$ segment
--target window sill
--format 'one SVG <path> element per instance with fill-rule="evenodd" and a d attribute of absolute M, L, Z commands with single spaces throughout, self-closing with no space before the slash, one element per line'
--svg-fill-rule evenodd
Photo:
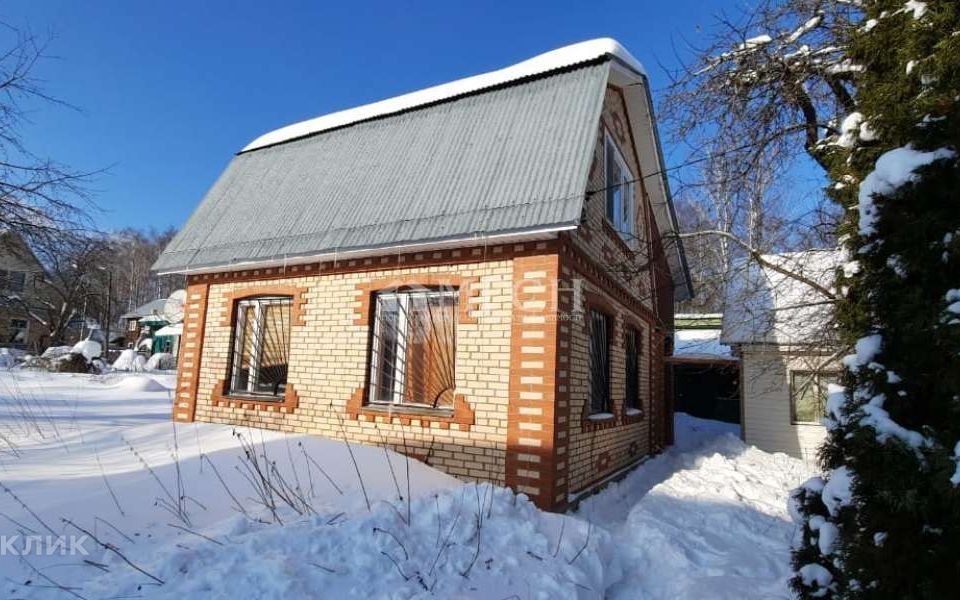
<path fill-rule="evenodd" d="M 288 383 L 283 397 L 231 394 L 225 391 L 227 382 L 223 381 L 216 386 L 211 398 L 212 404 L 216 407 L 269 412 L 292 413 L 299 405 L 298 395 L 292 384 Z"/>
<path fill-rule="evenodd" d="M 581 431 L 585 432 L 602 430 L 617 427 L 620 423 L 615 414 L 607 412 L 587 414 L 582 418 L 581 425 Z"/>
<path fill-rule="evenodd" d="M 475 423 L 475 414 L 462 394 L 455 394 L 453 407 L 449 409 L 437 409 L 398 405 L 366 403 L 367 388 L 357 388 L 347 403 L 345 411 L 349 419 L 362 422 L 397 424 L 404 426 L 417 426 L 428 428 L 450 429 L 453 424 L 461 431 L 469 431 Z"/>
<path fill-rule="evenodd" d="M 229 391 L 221 395 L 224 399 L 237 401 L 282 403 L 285 399 L 285 395 L 281 396 L 275 396 L 264 394 L 243 393 L 237 392 L 231 392 Z"/>
<path fill-rule="evenodd" d="M 641 409 L 629 407 L 623 411 L 622 420 L 623 425 L 641 422 L 645 419 L 645 412 Z"/>
<path fill-rule="evenodd" d="M 448 417 L 452 417 L 454 413 L 454 408 L 432 408 L 427 406 L 409 405 L 385 403 L 378 403 L 370 402 L 363 409 L 373 412 L 379 412 L 387 414 L 410 415 L 432 417 L 430 416 Z"/>
<path fill-rule="evenodd" d="M 600 413 L 594 413 L 587 416 L 587 419 L 591 421 L 604 421 L 616 419 L 613 413 L 602 412 Z"/>

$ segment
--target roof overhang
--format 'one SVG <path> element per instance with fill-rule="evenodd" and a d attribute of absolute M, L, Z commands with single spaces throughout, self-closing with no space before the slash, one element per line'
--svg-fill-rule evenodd
<path fill-rule="evenodd" d="M 258 261 L 248 261 L 200 266 L 194 268 L 159 271 L 157 275 L 215 273 L 264 268 L 283 267 L 329 261 L 339 261 L 409 252 L 424 252 L 484 245 L 494 245 L 546 240 L 555 238 L 559 232 L 576 229 L 578 225 L 572 224 L 547 228 L 518 231 L 491 235 L 479 235 L 398 245 L 347 249 L 339 251 L 283 257 L 283 258 Z"/>
<path fill-rule="evenodd" d="M 685 300 L 693 297 L 693 286 L 683 246 L 679 236 L 679 226 L 671 194 L 659 135 L 654 115 L 653 103 L 648 79 L 645 73 L 636 70 L 613 55 L 609 82 L 622 90 L 627 107 L 628 118 L 639 157 L 642 180 L 649 196 L 654 216 L 667 258 L 675 293 L 675 300 Z"/>

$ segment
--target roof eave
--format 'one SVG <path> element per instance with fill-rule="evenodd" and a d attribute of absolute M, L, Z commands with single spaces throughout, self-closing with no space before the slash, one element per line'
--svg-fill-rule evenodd
<path fill-rule="evenodd" d="M 216 273 L 260 268 L 283 267 L 334 260 L 338 261 L 387 255 L 393 255 L 399 252 L 423 252 L 471 246 L 540 241 L 556 237 L 561 232 L 578 228 L 578 223 L 567 223 L 546 227 L 504 232 L 488 235 L 477 235 L 365 248 L 337 249 L 295 256 L 274 257 L 268 259 L 216 264 L 155 269 L 157 275 Z"/>

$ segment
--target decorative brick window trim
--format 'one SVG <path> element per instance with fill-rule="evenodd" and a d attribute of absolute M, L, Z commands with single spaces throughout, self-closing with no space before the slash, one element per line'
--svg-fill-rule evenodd
<path fill-rule="evenodd" d="M 627 309 L 652 325 L 657 324 L 657 316 L 635 296 L 628 292 L 624 286 L 614 278 L 607 274 L 605 268 L 567 238 L 561 245 L 561 249 L 565 264 L 569 266 L 582 276 L 604 291 Z"/>
<path fill-rule="evenodd" d="M 372 315 L 372 299 L 375 293 L 382 291 L 408 287 L 439 288 L 456 288 L 459 294 L 458 303 L 458 324 L 478 324 L 478 318 L 472 313 L 479 307 L 470 300 L 479 298 L 481 293 L 480 278 L 476 276 L 463 276 L 456 274 L 410 274 L 393 277 L 386 277 L 356 284 L 356 289 L 360 293 L 359 303 L 354 312 L 354 325 L 369 326 Z"/>
<path fill-rule="evenodd" d="M 345 411 L 348 418 L 357 421 L 372 422 L 410 426 L 416 424 L 424 428 L 433 428 L 435 423 L 439 429 L 450 429 L 452 424 L 457 424 L 460 431 L 469 431 L 475 423 L 475 413 L 463 394 L 455 394 L 452 411 L 443 409 L 395 408 L 388 406 L 371 405 L 367 403 L 367 388 L 363 387 L 355 390 L 346 405 Z"/>
<path fill-rule="evenodd" d="M 615 334 L 620 320 L 622 311 L 612 302 L 602 294 L 588 291 L 584 295 L 583 317 L 580 321 L 589 340 L 591 319 L 589 315 L 591 310 L 595 309 L 609 316 L 610 320 L 611 336 L 610 344 L 611 350 L 617 342 Z M 614 398 L 610 398 L 611 405 L 609 412 L 614 416 L 604 419 L 590 419 L 596 413 L 591 413 L 590 399 L 588 394 L 581 415 L 581 432 L 596 431 L 613 428 L 619 425 L 619 416 L 614 408 Z"/>
<path fill-rule="evenodd" d="M 262 400 L 251 396 L 231 395 L 227 393 L 228 384 L 227 380 L 221 380 L 214 388 L 211 398 L 211 404 L 216 407 L 241 409 L 245 410 L 291 414 L 299 407 L 299 397 L 293 385 L 289 383 L 285 387 L 283 399 L 273 400 Z"/>
<path fill-rule="evenodd" d="M 236 317 L 236 309 L 239 300 L 264 296 L 292 296 L 291 317 L 291 326 L 305 326 L 306 287 L 301 287 L 285 285 L 270 285 L 268 286 L 255 286 L 233 290 L 225 294 L 224 298 L 227 305 L 227 310 L 220 326 L 233 328 Z"/>
<path fill-rule="evenodd" d="M 614 416 L 602 419 L 592 419 L 588 417 L 592 416 L 586 411 L 590 408 L 587 406 L 584 411 L 584 415 L 581 422 L 581 432 L 592 432 L 615 428 L 622 425 L 619 416 L 616 412 L 610 413 Z"/>
<path fill-rule="evenodd" d="M 647 325 L 640 319 L 627 312 L 623 312 L 621 315 L 622 319 L 622 330 L 620 338 L 620 346 L 625 348 L 626 346 L 627 331 L 631 328 L 637 331 L 639 336 L 638 340 L 642 345 L 643 341 L 643 338 Z M 640 355 L 643 356 L 645 348 L 641 345 Z"/>
<path fill-rule="evenodd" d="M 590 320 L 588 317 L 590 309 L 596 309 L 610 317 L 612 329 L 616 331 L 618 323 L 622 320 L 623 311 L 619 308 L 603 294 L 589 291 L 583 294 L 584 305 L 582 308 L 584 318 L 580 320 L 583 328 L 589 335 L 590 327 Z M 611 346 L 620 342 L 615 339 L 611 339 Z"/>

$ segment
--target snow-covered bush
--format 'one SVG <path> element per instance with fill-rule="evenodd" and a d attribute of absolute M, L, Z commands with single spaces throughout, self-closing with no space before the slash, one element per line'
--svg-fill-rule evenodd
<path fill-rule="evenodd" d="M 71 350 L 71 353 L 77 354 L 81 354 L 89 361 L 90 361 L 101 356 L 102 351 L 100 343 L 92 340 L 82 340 L 74 345 Z"/>
<path fill-rule="evenodd" d="M 145 370 L 146 362 L 143 356 L 139 354 L 134 350 L 128 348 L 121 352 L 120 356 L 116 359 L 112 366 L 114 370 L 122 371 L 141 372 Z"/>
<path fill-rule="evenodd" d="M 169 353 L 158 352 L 152 355 L 145 365 L 145 370 L 149 371 L 162 370 L 172 370 L 176 368 L 176 357 Z"/>

